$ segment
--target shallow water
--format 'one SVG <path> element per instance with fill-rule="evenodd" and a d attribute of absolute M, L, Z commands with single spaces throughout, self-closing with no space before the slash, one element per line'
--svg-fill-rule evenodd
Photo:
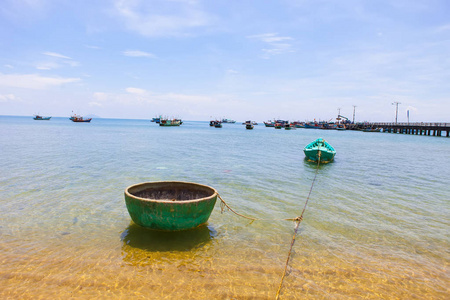
<path fill-rule="evenodd" d="M 0 226 L 1 298 L 73 298 L 244 299 L 274 299 L 282 276 L 294 230 L 294 222 L 281 220 L 300 216 L 316 172 L 316 165 L 304 160 L 303 147 L 318 137 L 324 137 L 337 151 L 335 162 L 320 166 L 296 242 L 281 293 L 281 299 L 447 299 L 449 294 L 449 260 L 450 138 L 347 131 L 328 131 L 309 129 L 277 130 L 259 125 L 249 131 L 241 124 L 224 124 L 222 128 L 210 128 L 207 122 L 186 122 L 180 127 L 160 127 L 146 120 L 95 119 L 90 123 L 72 123 L 66 118 L 53 118 L 49 121 L 35 121 L 30 117 L 4 117 L 0 118 L 0 194 L 1 222 Z M 228 211 L 222 213 L 218 201 L 207 225 L 185 232 L 166 233 L 150 231 L 133 224 L 126 209 L 123 193 L 126 187 L 136 183 L 162 180 L 192 181 L 214 187 L 229 205 L 239 213 L 256 218 L 276 220 L 251 222 Z"/>

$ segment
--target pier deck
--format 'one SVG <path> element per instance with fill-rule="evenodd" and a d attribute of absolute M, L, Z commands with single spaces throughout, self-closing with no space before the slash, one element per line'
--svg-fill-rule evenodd
<path fill-rule="evenodd" d="M 359 130 L 363 130 L 369 128 L 382 128 L 383 132 L 396 133 L 408 134 L 421 135 L 443 136 L 450 137 L 450 123 L 386 123 L 382 123 L 376 122 L 374 123 L 362 123 L 352 124 L 349 129 Z"/>

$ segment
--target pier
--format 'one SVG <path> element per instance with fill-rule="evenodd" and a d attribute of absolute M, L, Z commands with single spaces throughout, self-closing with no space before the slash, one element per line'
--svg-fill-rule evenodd
<path fill-rule="evenodd" d="M 450 137 L 450 123 L 386 123 L 382 123 L 377 122 L 373 123 L 361 123 L 351 124 L 349 129 L 357 130 L 372 129 L 380 128 L 383 129 L 383 132 L 395 133 L 408 134 L 418 135 L 439 136 L 443 136 Z"/>

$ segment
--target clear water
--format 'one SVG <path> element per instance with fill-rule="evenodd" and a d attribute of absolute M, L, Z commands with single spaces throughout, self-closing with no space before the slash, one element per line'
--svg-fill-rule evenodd
<path fill-rule="evenodd" d="M 277 130 L 260 125 L 249 131 L 242 124 L 224 124 L 222 128 L 210 128 L 207 122 L 186 122 L 180 127 L 160 127 L 146 120 L 95 119 L 90 123 L 74 123 L 65 118 L 53 118 L 49 121 L 35 121 L 30 117 L 4 117 L 0 118 L 0 235 L 0 298 L 38 298 L 193 299 L 274 299 L 282 276 L 294 230 L 294 222 L 277 219 L 297 217 L 302 212 L 317 166 L 304 160 L 303 147 L 318 137 L 325 138 L 337 151 L 335 161 L 320 168 L 297 238 L 280 299 L 447 299 L 449 295 L 449 256 L 450 138 L 350 131 L 325 131 L 311 129 Z M 132 223 L 126 208 L 123 194 L 126 187 L 135 183 L 162 180 L 192 181 L 216 188 L 227 203 L 238 212 L 252 217 L 278 220 L 251 222 L 228 211 L 222 214 L 218 201 L 207 225 L 187 232 L 165 233 L 146 230 Z"/>

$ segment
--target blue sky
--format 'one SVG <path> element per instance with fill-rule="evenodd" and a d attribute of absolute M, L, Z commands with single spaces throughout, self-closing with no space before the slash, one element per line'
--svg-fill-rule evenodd
<path fill-rule="evenodd" d="M 392 102 L 399 102 L 398 122 L 407 122 L 406 111 L 410 111 L 410 122 L 450 122 L 450 0 L 379 0 L 375 1 L 363 0 L 281 0 L 277 1 L 183 0 L 97 0 L 83 1 L 61 0 L 2 0 L 0 7 L 0 115 L 32 115 L 36 113 L 52 116 L 69 116 L 72 111 L 85 115 L 94 114 L 102 117 L 148 119 L 160 114 L 190 120 L 206 120 L 225 117 L 241 121 L 250 119 L 259 121 L 276 118 L 293 120 L 334 119 L 338 112 L 351 119 L 356 105 L 356 121 L 395 121 L 395 107 Z"/>

